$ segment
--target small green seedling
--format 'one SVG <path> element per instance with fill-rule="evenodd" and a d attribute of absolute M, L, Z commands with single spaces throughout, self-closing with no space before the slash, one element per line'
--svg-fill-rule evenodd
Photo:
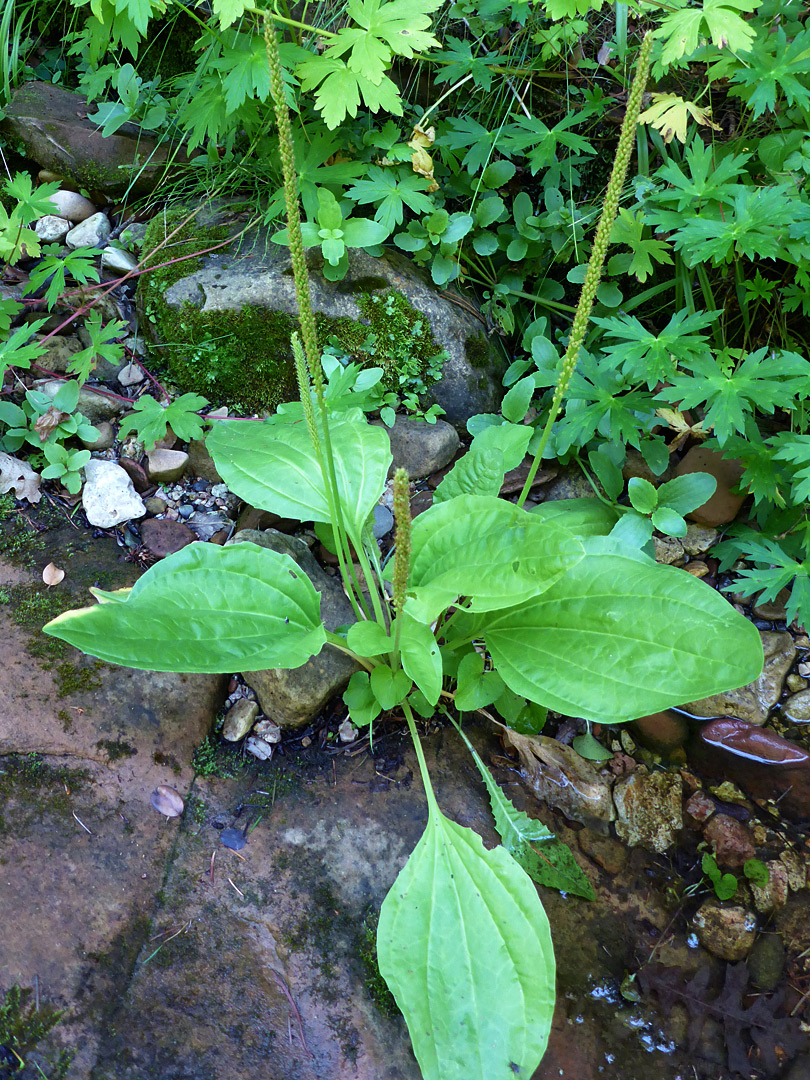
<path fill-rule="evenodd" d="M 61 443 L 47 443 L 42 449 L 49 463 L 42 471 L 41 476 L 46 479 L 58 479 L 71 494 L 77 494 L 81 490 L 82 482 L 81 471 L 91 458 L 91 452 L 85 449 L 73 451 L 69 450 Z"/>
<path fill-rule="evenodd" d="M 713 854 L 707 853 L 703 855 L 701 866 L 704 874 L 709 880 L 719 900 L 731 899 L 736 893 L 738 888 L 738 880 L 735 875 L 721 871 Z M 743 867 L 743 872 L 747 880 L 754 884 L 762 886 L 768 883 L 769 877 L 769 872 L 765 864 L 755 857 L 746 861 Z"/>

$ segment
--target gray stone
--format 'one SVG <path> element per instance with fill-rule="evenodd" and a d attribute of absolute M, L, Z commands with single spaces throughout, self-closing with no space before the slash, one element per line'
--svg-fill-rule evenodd
<path fill-rule="evenodd" d="M 145 516 L 146 508 L 137 494 L 127 473 L 115 463 L 92 457 L 85 467 L 85 482 L 82 493 L 82 504 L 90 524 L 102 528 L 111 528 L 119 524 Z"/>
<path fill-rule="evenodd" d="M 5 107 L 0 130 L 23 144 L 28 157 L 49 171 L 73 181 L 78 187 L 116 197 L 129 193 L 136 196 L 148 194 L 166 173 L 168 161 L 177 167 L 187 162 L 186 152 L 174 143 L 145 134 L 137 124 L 127 122 L 110 135 L 103 137 L 100 125 L 89 115 L 85 97 L 48 82 L 32 80 L 24 83 Z"/>
<path fill-rule="evenodd" d="M 183 451 L 156 448 L 147 454 L 147 469 L 149 477 L 155 483 L 163 484 L 177 481 L 186 473 L 189 463 L 189 455 Z"/>
<path fill-rule="evenodd" d="M 71 229 L 64 238 L 68 248 L 77 249 L 83 247 L 100 247 L 105 244 L 111 232 L 111 223 L 104 213 L 96 213 Z"/>
<path fill-rule="evenodd" d="M 222 730 L 222 737 L 228 741 L 235 742 L 240 740 L 251 731 L 256 718 L 259 712 L 259 707 L 256 702 L 242 697 L 234 703 L 226 714 Z"/>
<path fill-rule="evenodd" d="M 728 691 L 684 705 L 685 712 L 702 717 L 716 717 L 727 716 L 741 719 L 760 726 L 764 724 L 770 710 L 780 698 L 786 676 L 796 658 L 796 648 L 792 636 L 786 631 L 760 631 L 765 659 L 763 672 L 757 680 L 740 688 Z"/>
<path fill-rule="evenodd" d="M 93 440 L 82 439 L 81 441 L 86 448 L 94 452 L 98 452 L 109 449 L 113 445 L 115 438 L 115 433 L 111 424 L 109 421 L 102 421 L 95 426 L 98 433 L 97 437 Z"/>
<path fill-rule="evenodd" d="M 144 372 L 138 364 L 133 362 L 125 363 L 118 373 L 117 377 L 118 381 L 122 386 L 127 387 L 141 383 L 146 377 Z"/>
<path fill-rule="evenodd" d="M 66 373 L 68 366 L 72 361 L 76 354 L 82 350 L 83 346 L 76 336 L 66 336 L 56 335 L 41 342 L 46 351 L 37 361 L 38 365 L 44 369 L 59 374 Z M 42 335 L 38 335 L 36 340 L 41 341 Z"/>
<path fill-rule="evenodd" d="M 389 436 L 393 458 L 391 473 L 397 468 L 404 468 L 410 479 L 421 479 L 443 468 L 452 461 L 460 445 L 459 437 L 454 426 L 439 419 L 432 425 L 409 416 L 398 415 L 392 428 L 384 428 Z"/>
<path fill-rule="evenodd" d="M 126 409 L 127 403 L 110 396 L 91 389 L 85 385 L 81 387 L 79 393 L 78 410 L 93 424 L 106 420 L 111 420 Z M 35 382 L 35 388 L 41 391 L 49 397 L 54 398 L 59 389 L 64 385 L 63 380 L 43 380 Z"/>
<path fill-rule="evenodd" d="M 280 743 L 282 739 L 282 735 L 281 728 L 274 722 L 270 720 L 264 719 L 255 724 L 254 729 L 255 735 L 270 744 L 274 745 Z"/>
<path fill-rule="evenodd" d="M 359 669 L 356 662 L 329 644 L 302 666 L 293 670 L 272 669 L 241 673 L 247 683 L 256 693 L 263 712 L 283 729 L 294 729 L 306 726 L 332 697 L 343 690 L 354 672 Z M 241 530 L 227 544 L 251 542 L 278 552 L 289 554 L 307 575 L 321 595 L 321 616 L 328 631 L 355 620 L 354 613 L 338 579 L 330 577 L 318 564 L 305 544 L 296 538 L 274 531 Z"/>
<path fill-rule="evenodd" d="M 76 224 L 85 220 L 97 212 L 93 202 L 76 192 L 62 189 L 50 196 L 49 200 L 54 207 L 54 213 Z"/>
<path fill-rule="evenodd" d="M 65 238 L 71 227 L 70 222 L 64 218 L 53 215 L 46 215 L 38 220 L 34 227 L 36 234 L 42 242 L 61 243 Z"/>
<path fill-rule="evenodd" d="M 328 282 L 320 271 L 324 263 L 319 251 L 309 252 L 310 287 L 314 312 L 332 320 L 351 320 L 362 328 L 369 323 L 357 299 L 358 293 L 379 298 L 391 294 L 401 297 L 428 323 L 437 350 L 447 353 L 440 380 L 431 387 L 428 396 L 444 409 L 446 421 L 462 431 L 471 415 L 497 410 L 503 391 L 501 383 L 504 362 L 479 318 L 435 288 L 428 276 L 399 251 L 387 251 L 377 259 L 361 249 L 351 249 L 347 276 L 340 282 Z M 191 272 L 165 289 L 160 298 L 172 313 L 197 308 L 204 314 L 238 311 L 246 306 L 297 317 L 298 309 L 288 249 L 270 242 L 268 232 L 260 230 L 244 238 L 238 251 L 216 251 L 202 257 Z M 163 344 L 156 326 L 143 321 L 155 344 Z M 138 292 L 139 304 L 148 303 L 148 287 Z M 289 383 L 293 385 L 292 357 L 289 353 Z"/>
<path fill-rule="evenodd" d="M 540 493 L 544 502 L 566 499 L 586 497 L 597 497 L 590 483 L 576 463 L 563 466 L 559 469 L 555 478 L 541 488 Z"/>
<path fill-rule="evenodd" d="M 392 529 L 394 525 L 394 519 L 393 515 L 389 509 L 381 504 L 376 504 L 373 509 L 373 522 L 372 531 L 375 539 L 380 539 L 388 534 Z"/>
<path fill-rule="evenodd" d="M 201 541 L 209 541 L 217 533 L 223 529 L 231 526 L 231 521 L 221 512 L 193 512 L 187 519 L 187 524 L 197 535 Z"/>
<path fill-rule="evenodd" d="M 682 781 L 680 775 L 674 772 L 658 772 L 650 773 L 642 766 L 627 776 L 619 778 L 614 784 L 613 796 L 617 814 L 616 823 L 616 834 L 631 847 L 640 846 L 661 854 L 674 844 L 678 833 L 683 826 L 682 805 Z"/>
<path fill-rule="evenodd" d="M 756 935 L 757 921 L 755 916 L 741 906 L 721 906 L 716 900 L 706 900 L 695 915 L 692 925 L 702 946 L 714 955 L 733 963 L 745 959 L 754 943 Z"/>
<path fill-rule="evenodd" d="M 135 269 L 138 264 L 138 260 L 128 251 L 107 244 L 102 250 L 101 263 L 102 268 L 124 274 Z"/>
<path fill-rule="evenodd" d="M 805 723 L 810 720 L 810 690 L 805 689 L 791 695 L 783 702 L 782 709 L 784 716 L 789 720 L 795 723 Z"/>

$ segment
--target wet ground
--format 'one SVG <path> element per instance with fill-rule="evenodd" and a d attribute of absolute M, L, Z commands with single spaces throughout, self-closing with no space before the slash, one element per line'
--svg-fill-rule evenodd
<path fill-rule="evenodd" d="M 65 1075 L 76 1080 L 419 1080 L 404 1025 L 379 979 L 373 960 L 374 922 L 380 903 L 422 831 L 427 811 L 411 750 L 393 727 L 378 743 L 375 756 L 290 747 L 265 765 L 220 753 L 207 737 L 224 698 L 225 678 L 142 673 L 95 663 L 36 632 L 59 609 L 88 601 L 87 586 L 126 584 L 138 573 L 110 538 L 94 540 L 53 509 L 49 531 L 39 534 L 17 517 L 0 531 L 0 861 L 0 1000 L 14 983 L 31 990 L 42 1005 L 64 1010 L 60 1022 L 27 1054 L 22 1079 L 60 1076 L 55 1063 L 63 1048 L 75 1055 Z M 735 1075 L 728 1067 L 729 1030 L 721 1016 L 750 1006 L 752 998 L 719 994 L 728 967 L 686 941 L 682 895 L 669 888 L 682 871 L 671 859 L 625 848 L 613 838 L 575 830 L 536 803 L 503 758 L 501 742 L 481 727 L 469 734 L 512 799 L 554 827 L 575 852 L 597 893 L 593 903 L 543 889 L 558 956 L 559 998 L 549 1051 L 534 1080 L 724 1080 Z M 424 740 L 440 803 L 448 814 L 495 843 L 485 790 L 455 733 L 435 729 Z M 675 970 L 681 990 L 694 975 L 709 979 L 707 992 L 671 991 L 660 1009 L 625 978 L 651 959 Z M 773 924 L 796 956 L 808 924 L 806 894 L 794 894 Z M 186 800 L 183 818 L 166 820 L 152 808 L 149 795 L 157 785 L 173 786 Z M 810 1064 L 785 1038 L 773 1077 L 808 1080 Z M 52 560 L 67 570 L 65 582 L 49 590 L 41 582 L 42 568 Z M 220 842 L 225 828 L 242 830 L 246 845 L 234 852 Z M 750 1053 L 750 1032 L 743 1024 L 744 1053 Z"/>

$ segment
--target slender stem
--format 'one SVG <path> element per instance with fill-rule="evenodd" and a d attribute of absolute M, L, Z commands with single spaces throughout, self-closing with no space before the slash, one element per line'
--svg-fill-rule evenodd
<path fill-rule="evenodd" d="M 440 813 L 430 778 L 422 746 L 415 725 L 413 713 L 408 702 L 404 700 L 402 707 L 413 743 L 428 804 L 429 818 L 435 813 Z"/>

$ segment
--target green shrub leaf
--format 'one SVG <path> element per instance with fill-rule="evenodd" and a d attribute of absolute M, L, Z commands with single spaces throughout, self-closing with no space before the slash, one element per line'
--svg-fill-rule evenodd
<path fill-rule="evenodd" d="M 326 636 L 320 620 L 320 594 L 291 558 L 249 543 L 225 547 L 195 542 L 154 566 L 140 578 L 122 601 L 100 603 L 92 607 L 64 613 L 46 625 L 43 631 L 105 661 L 145 670 L 208 673 L 299 667 L 321 650 Z"/>
<path fill-rule="evenodd" d="M 223 480 L 230 489 L 255 507 L 303 521 L 332 522 L 319 460 L 304 424 L 280 424 L 245 421 L 219 421 L 207 437 L 206 445 Z M 358 540 L 365 522 L 382 493 L 391 461 L 390 442 L 384 429 L 363 423 L 355 424 L 344 421 L 331 421 L 330 430 L 339 495 L 347 528 Z"/>
<path fill-rule="evenodd" d="M 424 1080 L 514 1080 L 515 1076 L 531 1077 L 545 1050 L 554 1008 L 555 964 L 547 917 L 531 880 L 502 846 L 488 852 L 477 834 L 447 819 L 432 802 L 429 819 L 423 836 L 383 902 L 377 931 L 378 959 L 381 972 L 404 1015 Z"/>
<path fill-rule="evenodd" d="M 715 591 L 676 568 L 656 564 L 646 556 L 607 538 L 586 540 L 586 554 L 541 596 L 488 617 L 482 633 L 499 674 L 514 692 L 566 714 L 609 723 L 630 719 L 746 684 L 759 676 L 764 661 L 758 630 Z"/>

